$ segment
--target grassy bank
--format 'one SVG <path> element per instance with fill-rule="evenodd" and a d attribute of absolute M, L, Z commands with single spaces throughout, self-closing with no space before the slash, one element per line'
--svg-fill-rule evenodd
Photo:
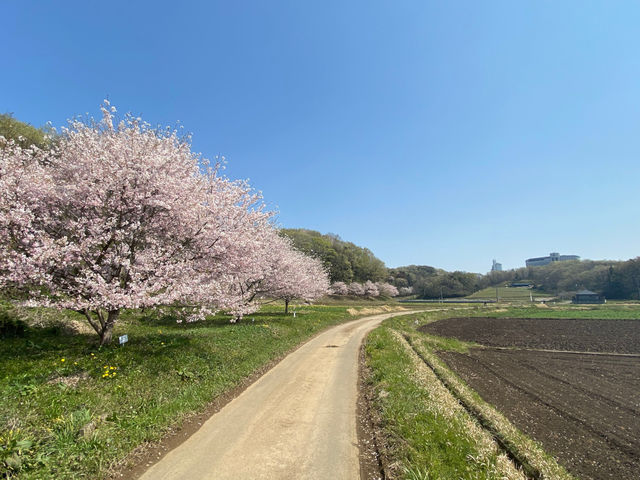
<path fill-rule="evenodd" d="M 419 333 L 415 330 L 421 325 L 447 317 L 523 314 L 525 309 L 504 310 L 476 306 L 463 308 L 459 307 L 389 319 L 370 334 L 366 345 L 367 363 L 371 372 L 370 381 L 376 393 L 374 403 L 383 416 L 382 427 L 390 447 L 388 454 L 390 463 L 397 466 L 395 474 L 399 478 L 416 479 L 463 478 L 467 479 L 528 478 L 536 477 L 566 479 L 572 478 L 534 442 L 524 435 L 455 376 L 435 354 L 436 351 L 450 350 L 463 352 L 473 344 Z M 562 316 L 564 312 L 544 310 L 547 314 Z M 516 458 L 515 464 L 509 457 Z"/>
<path fill-rule="evenodd" d="M 535 289 L 531 289 L 524 287 L 509 287 L 501 286 L 499 287 L 488 287 L 482 290 L 476 292 L 465 298 L 474 299 L 480 299 L 495 300 L 497 296 L 501 301 L 522 302 L 530 302 L 532 297 L 534 299 L 532 300 L 550 298 L 554 296 Z"/>
<path fill-rule="evenodd" d="M 129 342 L 122 346 L 112 345 L 98 350 L 96 335 L 91 333 L 71 334 L 61 327 L 81 318 L 72 314 L 34 310 L 29 315 L 65 318 L 57 327 L 31 328 L 0 340 L 0 394 L 3 400 L 0 409 L 0 477 L 21 478 L 101 478 L 120 465 L 130 452 L 140 444 L 157 441 L 194 412 L 202 411 L 213 398 L 236 387 L 242 380 L 324 328 L 358 316 L 347 313 L 348 306 L 307 306 L 297 309 L 296 316 L 284 315 L 280 306 L 268 307 L 236 324 L 230 324 L 228 317 L 220 316 L 192 324 L 178 324 L 170 313 L 124 312 L 114 335 L 128 334 Z M 6 315 L 8 310 L 5 304 L 1 313 Z"/>

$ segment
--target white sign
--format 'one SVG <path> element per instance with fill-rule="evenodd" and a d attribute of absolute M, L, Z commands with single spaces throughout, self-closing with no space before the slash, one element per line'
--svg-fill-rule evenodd
<path fill-rule="evenodd" d="M 128 335 L 123 335 L 119 337 L 119 341 L 120 345 L 122 345 L 128 341 Z"/>

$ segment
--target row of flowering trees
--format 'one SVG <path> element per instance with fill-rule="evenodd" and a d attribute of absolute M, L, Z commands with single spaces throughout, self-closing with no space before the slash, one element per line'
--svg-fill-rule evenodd
<path fill-rule="evenodd" d="M 237 318 L 256 310 L 264 297 L 284 299 L 287 305 L 294 298 L 310 301 L 328 292 L 328 276 L 320 262 L 295 250 L 289 240 L 279 235 L 259 196 L 244 182 L 232 181 L 219 174 L 219 164 L 212 165 L 191 151 L 189 140 L 180 139 L 175 131 L 155 129 L 129 114 L 114 125 L 114 108 L 105 101 L 100 122 L 72 122 L 50 149 L 22 148 L 18 142 L 0 137 L 0 288 L 18 287 L 27 291 L 33 304 L 72 309 L 83 314 L 105 344 L 111 341 L 113 328 L 121 309 L 179 304 L 196 316 L 223 309 Z"/>
<path fill-rule="evenodd" d="M 345 295 L 364 297 L 380 297 L 378 296 L 393 297 L 398 296 L 399 293 L 397 288 L 391 284 L 380 282 L 375 283 L 370 281 L 363 282 L 365 283 L 354 282 L 347 284 L 343 282 L 335 282 L 331 284 L 330 291 L 333 295 L 347 296 Z"/>

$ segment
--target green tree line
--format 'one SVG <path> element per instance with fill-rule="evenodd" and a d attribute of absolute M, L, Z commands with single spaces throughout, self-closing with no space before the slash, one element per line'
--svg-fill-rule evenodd
<path fill-rule="evenodd" d="M 400 289 L 411 288 L 412 292 L 420 298 L 458 297 L 466 296 L 484 288 L 509 284 L 513 282 L 530 282 L 540 291 L 553 295 L 569 296 L 580 289 L 587 289 L 599 293 L 610 299 L 640 299 L 640 257 L 625 261 L 603 261 L 583 260 L 555 262 L 545 266 L 527 267 L 503 271 L 491 272 L 485 275 L 459 271 L 449 272 L 428 266 L 409 266 L 389 269 L 390 283 Z"/>
<path fill-rule="evenodd" d="M 601 261 L 583 260 L 555 262 L 545 266 L 523 268 L 501 272 L 492 272 L 484 276 L 481 282 L 482 287 L 498 285 L 514 281 L 526 280 L 534 284 L 536 288 L 544 292 L 555 295 L 566 295 L 581 289 L 587 289 L 602 294 L 607 298 L 614 299 L 640 299 L 640 257 L 624 261 Z"/>
<path fill-rule="evenodd" d="M 409 287 L 418 298 L 437 298 L 441 297 L 446 298 L 467 296 L 478 290 L 480 286 L 481 275 L 473 273 L 459 271 L 449 272 L 429 266 L 423 266 L 411 265 L 402 267 L 394 268 L 389 270 L 390 282 L 402 292 Z"/>
<path fill-rule="evenodd" d="M 387 280 L 388 274 L 385 264 L 368 249 L 343 240 L 339 236 L 332 234 L 322 234 L 316 231 L 303 229 L 282 229 L 281 233 L 291 238 L 295 247 L 307 254 L 320 259 L 328 270 L 331 282 L 342 282 L 347 283 L 356 282 L 363 283 L 367 281 L 376 282 Z"/>

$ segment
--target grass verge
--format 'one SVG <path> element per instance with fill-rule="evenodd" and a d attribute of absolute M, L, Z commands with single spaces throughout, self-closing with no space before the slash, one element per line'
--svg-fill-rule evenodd
<path fill-rule="evenodd" d="M 13 329 L 0 342 L 0 394 L 3 400 L 0 410 L 0 478 L 103 478 L 122 465 L 129 453 L 141 444 L 157 441 L 196 412 L 201 411 L 216 397 L 232 389 L 263 366 L 283 355 L 324 328 L 362 315 L 349 315 L 346 306 L 307 306 L 297 309 L 296 316 L 282 314 L 280 306 L 272 306 L 231 325 L 227 316 L 218 316 L 199 323 L 178 324 L 170 312 L 124 312 L 114 335 L 128 334 L 129 342 L 122 347 L 114 345 L 98 349 L 96 334 L 69 334 L 61 326 L 78 320 L 73 314 L 32 311 L 31 316 L 61 316 L 60 325 L 48 328 Z M 16 313 L 4 304 L 0 309 L 6 318 Z"/>

